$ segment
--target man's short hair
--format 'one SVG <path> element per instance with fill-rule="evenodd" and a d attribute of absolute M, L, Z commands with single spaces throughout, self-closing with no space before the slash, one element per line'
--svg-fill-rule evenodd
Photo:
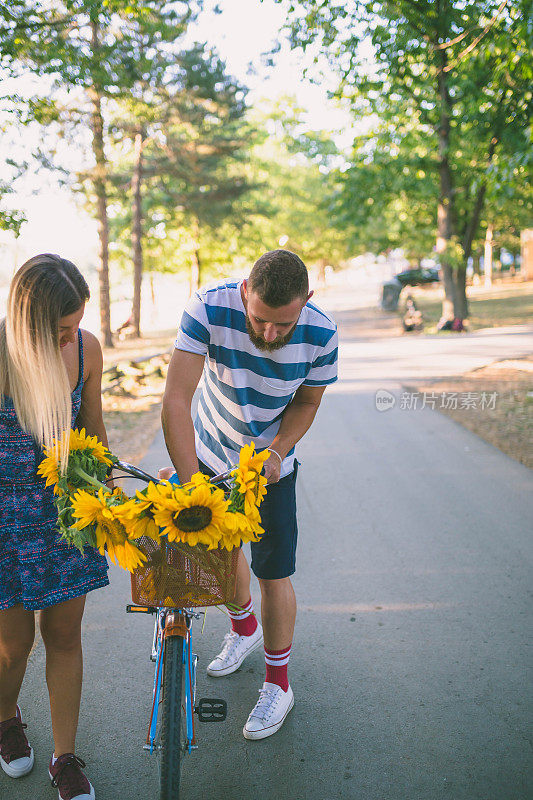
<path fill-rule="evenodd" d="M 306 266 L 296 254 L 288 250 L 278 249 L 263 254 L 255 263 L 249 276 L 248 283 L 249 290 L 257 294 L 263 303 L 272 308 L 278 308 L 288 304 L 297 298 L 301 298 L 305 303 L 309 290 L 309 280 Z"/>

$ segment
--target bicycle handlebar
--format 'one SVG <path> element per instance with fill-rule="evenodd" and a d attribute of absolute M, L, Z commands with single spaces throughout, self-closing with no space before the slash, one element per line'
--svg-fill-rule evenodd
<path fill-rule="evenodd" d="M 155 478 L 139 468 L 124 461 L 118 460 L 115 466 L 134 477 L 144 481 L 157 483 L 162 482 L 157 478 Z M 210 482 L 216 485 L 225 481 L 230 477 L 232 472 L 237 467 L 233 466 L 222 473 L 210 478 Z"/>

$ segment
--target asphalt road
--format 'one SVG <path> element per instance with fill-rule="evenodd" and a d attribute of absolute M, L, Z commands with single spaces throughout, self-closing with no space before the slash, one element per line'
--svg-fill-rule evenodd
<path fill-rule="evenodd" d="M 357 313 L 335 297 L 328 298 L 342 322 L 341 380 L 327 391 L 317 419 L 297 451 L 302 464 L 298 480 L 299 528 L 298 570 L 294 582 L 300 606 L 290 672 L 296 705 L 278 735 L 258 743 L 244 740 L 241 730 L 263 680 L 263 654 L 255 652 L 237 673 L 224 679 L 207 678 L 204 670 L 228 626 L 223 613 L 209 609 L 203 635 L 198 627 L 195 641 L 200 660 L 199 695 L 225 697 L 230 708 L 226 723 L 198 726 L 200 749 L 189 758 L 183 776 L 183 796 L 189 800 L 237 800 L 260 797 L 276 800 L 527 800 L 531 797 L 531 702 L 529 597 L 531 585 L 532 472 L 431 409 L 376 411 L 375 392 L 381 387 L 399 395 L 401 379 L 458 373 L 500 357 L 512 357 L 532 351 L 532 328 L 449 337 L 357 338 Z M 89 594 L 84 630 L 85 683 L 77 749 L 101 800 L 157 800 L 156 760 L 142 750 L 151 701 L 152 666 L 148 659 L 152 621 L 123 613 L 129 598 L 129 577 L 113 566 L 110 587 Z M 1 799 L 51 800 L 55 795 L 46 778 L 51 741 L 42 644 L 36 643 L 20 699 L 37 762 L 32 774 L 16 783 L 0 773 Z M 143 462 L 149 471 L 168 462 L 160 435 Z"/>

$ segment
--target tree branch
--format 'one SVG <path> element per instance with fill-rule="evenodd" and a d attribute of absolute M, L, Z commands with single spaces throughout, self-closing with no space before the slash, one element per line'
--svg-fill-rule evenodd
<path fill-rule="evenodd" d="M 30 22 L 21 21 L 12 26 L 0 28 L 0 33 L 3 34 L 9 32 L 16 32 L 22 30 L 36 30 L 42 28 L 46 28 L 59 27 L 72 21 L 74 17 L 70 15 L 58 19 Z M 13 21 L 16 19 L 14 16 Z"/>
<path fill-rule="evenodd" d="M 458 63 L 469 53 L 474 49 L 479 42 L 483 39 L 490 29 L 495 23 L 497 19 L 507 4 L 507 0 L 503 0 L 498 9 L 494 17 L 487 24 L 479 36 L 477 36 L 469 46 L 462 51 L 452 63 L 446 66 L 445 71 L 448 72 L 457 66 Z"/>

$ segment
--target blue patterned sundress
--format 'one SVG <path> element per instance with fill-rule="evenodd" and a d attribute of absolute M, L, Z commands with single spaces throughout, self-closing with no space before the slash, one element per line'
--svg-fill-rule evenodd
<path fill-rule="evenodd" d="M 28 610 L 41 609 L 83 595 L 92 590 L 109 584 L 107 560 L 94 548 L 86 547 L 83 555 L 75 548 L 62 541 L 56 527 L 57 514 L 53 499 L 53 492 L 37 474 L 36 470 L 43 457 L 42 451 L 33 438 L 22 429 L 18 421 L 11 398 L 5 397 L 0 411 L 0 611 L 21 603 Z M 72 412 L 73 428 L 80 409 L 83 383 L 83 344 L 81 331 L 78 331 L 79 359 L 78 383 L 72 394 Z"/>

